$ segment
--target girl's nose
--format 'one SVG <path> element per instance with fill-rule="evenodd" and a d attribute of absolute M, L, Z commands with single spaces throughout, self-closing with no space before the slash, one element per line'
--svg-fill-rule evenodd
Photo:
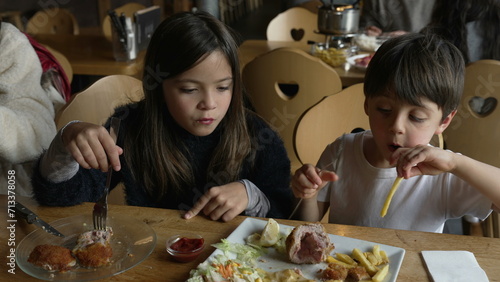
<path fill-rule="evenodd" d="M 203 95 L 202 99 L 199 104 L 200 109 L 205 110 L 211 110 L 216 108 L 217 102 L 216 104 L 215 94 L 213 94 L 209 92 L 208 92 Z"/>

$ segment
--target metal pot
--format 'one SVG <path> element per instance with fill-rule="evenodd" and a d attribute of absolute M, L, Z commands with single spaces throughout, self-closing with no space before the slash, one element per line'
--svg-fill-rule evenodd
<path fill-rule="evenodd" d="M 360 10 L 352 8 L 346 8 L 346 6 L 340 5 L 324 5 L 318 9 L 318 26 L 319 32 L 325 34 L 342 35 L 353 34 L 358 32 L 359 24 Z"/>

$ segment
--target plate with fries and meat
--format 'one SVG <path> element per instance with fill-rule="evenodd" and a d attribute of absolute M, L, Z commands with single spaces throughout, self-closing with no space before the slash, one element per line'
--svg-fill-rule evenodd
<path fill-rule="evenodd" d="M 377 282 L 391 282 L 396 281 L 405 253 L 404 249 L 392 246 L 326 233 L 322 223 L 305 223 L 296 227 L 280 224 L 273 219 L 266 220 L 247 218 L 225 239 L 218 243 L 213 245 L 216 249 L 208 258 L 195 269 L 191 270 L 188 282 L 215 281 L 293 281 L 336 281 L 360 281 L 367 280 Z"/>

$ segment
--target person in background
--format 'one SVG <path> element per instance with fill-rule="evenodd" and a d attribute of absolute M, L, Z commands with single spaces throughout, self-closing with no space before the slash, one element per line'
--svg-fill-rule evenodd
<path fill-rule="evenodd" d="M 432 16 L 431 21 L 428 26 L 424 28 L 424 32 L 432 32 L 437 34 L 450 41 L 461 51 L 466 63 L 473 62 L 482 59 L 491 59 L 500 60 L 500 0 L 485 0 L 481 1 L 463 0 L 437 0 L 435 6 Z"/>
<path fill-rule="evenodd" d="M 58 132 L 49 149 L 40 159 L 33 178 L 35 198 L 40 204 L 66 206 L 99 199 L 104 191 L 108 166 L 114 169 L 112 186 L 124 181 L 127 204 L 185 210 L 184 218 L 190 218 L 201 213 L 215 220 L 227 221 L 241 214 L 252 216 L 286 218 L 291 211 L 293 196 L 289 188 L 290 174 L 290 164 L 283 142 L 264 120 L 244 107 L 241 76 L 235 34 L 221 22 L 206 12 L 186 12 L 173 15 L 161 23 L 154 32 L 146 53 L 143 81 L 145 100 L 116 109 L 114 116 L 122 120 L 116 146 L 105 127 L 83 122 L 71 122 Z"/>
<path fill-rule="evenodd" d="M 33 163 L 48 146 L 56 134 L 56 126 L 54 120 L 56 111 L 65 104 L 64 98 L 52 85 L 49 78 L 44 75 L 38 56 L 26 36 L 11 24 L 0 21 L 0 158 L 0 194 L 14 193 L 20 196 L 32 196 L 31 176 Z M 13 185 L 8 185 L 8 179 L 15 180 Z"/>
<path fill-rule="evenodd" d="M 362 5 L 362 9 L 360 19 L 360 29 L 364 29 L 366 34 L 370 36 L 396 36 L 404 34 L 408 32 L 418 32 L 430 22 L 432 12 L 435 0 L 363 0 Z"/>
<path fill-rule="evenodd" d="M 446 219 L 459 218 L 467 214 L 483 219 L 500 206 L 500 169 L 456 153 L 429 145 L 432 136 L 443 132 L 454 118 L 463 90 L 465 65 L 459 50 L 449 42 L 433 34 L 411 33 L 387 40 L 375 54 L 367 69 L 364 86 L 365 100 L 365 111 L 369 118 L 371 130 L 342 136 L 326 148 L 316 166 L 308 164 L 297 170 L 292 179 L 292 188 L 295 196 L 303 199 L 300 209 L 300 219 L 308 221 L 318 221 L 330 207 L 329 219 L 330 223 L 433 232 L 442 232 Z M 381 217 L 381 210 L 396 177 L 404 178 L 394 196 L 385 217 Z"/>

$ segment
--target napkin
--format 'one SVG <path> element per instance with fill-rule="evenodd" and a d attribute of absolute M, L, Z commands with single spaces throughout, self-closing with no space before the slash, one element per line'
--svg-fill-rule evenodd
<path fill-rule="evenodd" d="M 444 282 L 449 281 L 457 282 L 464 281 L 470 282 L 471 281 L 480 282 L 489 280 L 485 272 L 479 265 L 473 253 L 466 251 L 422 251 L 422 255 L 429 271 L 434 281 Z"/>

